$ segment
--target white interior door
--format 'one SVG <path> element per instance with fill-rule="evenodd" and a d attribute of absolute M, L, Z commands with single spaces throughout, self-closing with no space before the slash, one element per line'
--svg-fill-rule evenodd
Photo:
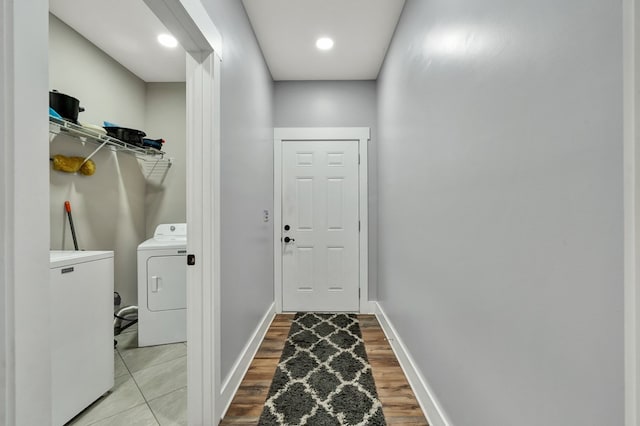
<path fill-rule="evenodd" d="M 282 299 L 284 311 L 359 311 L 359 186 L 358 155 L 359 149 L 357 140 L 341 141 L 282 141 Z"/>

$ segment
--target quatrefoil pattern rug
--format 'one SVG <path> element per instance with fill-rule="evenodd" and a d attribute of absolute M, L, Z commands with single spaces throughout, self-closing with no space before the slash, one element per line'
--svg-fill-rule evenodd
<path fill-rule="evenodd" d="M 381 426 L 386 425 L 365 350 L 356 314 L 297 313 L 294 319 L 280 361 L 278 365 L 258 424 L 262 426 L 287 425 L 336 426 L 340 425 Z"/>

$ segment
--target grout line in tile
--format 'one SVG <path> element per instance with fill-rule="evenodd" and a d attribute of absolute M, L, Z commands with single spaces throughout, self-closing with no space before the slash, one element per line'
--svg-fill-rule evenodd
<path fill-rule="evenodd" d="M 138 407 L 144 404 L 140 404 L 133 406 L 114 414 L 101 418 L 95 420 L 87 424 L 87 426 L 90 426 L 97 423 L 101 421 L 115 416 L 121 414 L 126 411 L 133 408 Z M 85 409 L 95 405 L 96 406 L 101 404 L 106 396 L 112 394 L 114 390 L 110 389 L 97 400 L 87 407 Z M 116 350 L 117 356 L 119 356 L 123 362 L 123 364 L 130 378 L 135 382 L 131 373 L 129 369 L 121 355 L 119 351 Z M 144 397 L 136 382 L 136 386 L 139 390 L 144 399 Z M 124 374 L 118 377 L 119 378 L 124 376 Z"/>
<path fill-rule="evenodd" d="M 125 367 L 125 368 L 129 374 L 130 377 L 132 377 L 132 375 L 128 367 L 124 361 L 124 359 L 118 350 L 116 348 L 115 352 L 117 356 L 118 356 Z M 114 371 L 114 376 L 115 374 L 115 369 Z"/>
<path fill-rule="evenodd" d="M 157 417 L 155 412 L 149 403 L 170 394 L 171 393 L 180 391 L 184 389 L 187 389 L 187 385 L 183 387 L 179 388 L 172 391 L 166 394 L 159 396 L 148 401 L 147 404 L 154 417 L 160 426 L 162 426 L 162 424 L 158 418 Z"/>
<path fill-rule="evenodd" d="M 147 404 L 152 401 L 156 400 L 156 399 L 164 397 L 174 392 L 187 388 L 187 386 L 179 388 L 178 388 L 166 393 L 160 395 L 153 398 L 154 399 L 147 400 L 143 393 L 143 397 L 147 403 Z"/>
<path fill-rule="evenodd" d="M 125 365 L 132 379 L 143 398 L 144 402 L 147 407 L 151 412 L 158 425 L 160 425 L 160 422 L 151 408 L 147 399 L 147 398 L 137 382 L 135 378 L 129 369 L 125 362 Z"/>
<path fill-rule="evenodd" d="M 151 408 L 149 404 L 149 402 L 146 397 L 136 380 L 134 376 L 126 362 L 120 353 L 119 349 L 118 348 L 118 353 L 120 356 L 131 378 L 142 396 L 144 401 L 146 401 L 144 403 L 152 414 L 159 426 L 160 422 Z"/>
<path fill-rule="evenodd" d="M 129 369 L 125 362 L 125 365 L 130 374 L 132 379 L 136 385 L 142 396 L 147 406 L 156 420 L 159 425 L 162 425 L 149 403 L 151 400 L 148 399 L 140 387 L 135 378 Z M 179 388 L 153 398 L 153 400 L 167 395 L 178 390 L 184 388 Z M 186 357 L 186 355 L 179 357 L 174 360 L 167 361 L 147 368 L 155 367 L 166 363 L 174 361 L 181 358 Z M 138 372 L 146 370 L 146 368 L 138 371 Z"/>
<path fill-rule="evenodd" d="M 143 371 L 147 370 L 151 368 L 155 368 L 163 365 L 169 363 L 176 361 L 183 358 L 186 358 L 186 354 L 178 357 L 155 364 L 151 365 L 136 371 L 135 373 L 139 373 Z M 132 376 L 133 376 L 133 372 L 130 372 Z"/>
<path fill-rule="evenodd" d="M 188 388 L 185 386 L 155 397 L 151 400 L 146 397 L 137 381 L 136 380 L 130 368 L 122 354 L 119 347 L 117 345 L 115 349 L 116 356 L 120 357 L 120 358 L 130 379 L 132 379 L 135 385 L 142 397 L 144 402 L 128 408 L 127 409 L 103 418 L 97 419 L 86 426 L 89 426 L 110 418 L 121 414 L 124 412 L 143 405 L 146 405 L 149 410 L 158 424 L 158 425 L 162 425 L 156 414 L 149 403 L 151 401 L 165 396 L 173 392 L 174 392 Z M 172 360 L 165 361 L 165 362 L 148 367 L 147 368 L 155 367 L 162 364 L 186 357 L 186 354 Z M 186 348 L 187 343 L 182 341 Z M 129 332 L 137 332 L 137 330 L 132 330 Z M 126 375 L 124 374 L 118 377 L 123 377 Z M 140 371 L 146 370 L 146 368 L 139 370 Z M 107 393 L 111 393 L 111 389 L 110 391 Z"/>
<path fill-rule="evenodd" d="M 159 425 L 161 425 L 161 423 L 156 414 L 153 410 L 148 401 L 147 400 L 146 404 L 149 410 L 152 414 L 152 415 L 158 424 Z M 146 396 L 145 398 L 143 393 L 143 396 L 145 399 L 146 402 Z"/>
<path fill-rule="evenodd" d="M 86 425 L 87 426 L 95 425 L 95 424 L 119 415 L 134 408 L 136 408 L 146 404 L 142 403 L 128 408 L 127 409 L 117 413 L 98 419 L 97 419 Z"/>
<path fill-rule="evenodd" d="M 163 397 L 164 397 L 172 393 L 180 391 L 184 389 L 187 389 L 188 386 L 185 386 L 178 388 L 171 391 L 162 395 L 153 398 L 148 401 L 151 402 Z"/>

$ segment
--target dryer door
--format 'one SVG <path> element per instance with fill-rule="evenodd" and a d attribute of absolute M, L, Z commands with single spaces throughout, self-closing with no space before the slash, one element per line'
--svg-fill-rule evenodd
<path fill-rule="evenodd" d="M 186 309 L 186 260 L 184 255 L 177 256 L 159 256 L 147 258 L 147 303 L 149 311 L 162 311 L 180 309 Z"/>

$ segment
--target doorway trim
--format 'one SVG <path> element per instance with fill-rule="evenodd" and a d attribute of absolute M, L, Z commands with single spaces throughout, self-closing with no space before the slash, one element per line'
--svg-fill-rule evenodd
<path fill-rule="evenodd" d="M 188 423 L 195 425 L 218 424 L 221 416 L 220 325 L 220 115 L 222 38 L 200 0 L 143 0 L 151 10 L 177 39 L 186 51 L 187 159 L 187 251 L 195 257 L 195 264 L 187 267 L 187 338 L 190 346 L 187 355 L 187 375 Z"/>
<path fill-rule="evenodd" d="M 623 31 L 623 94 L 624 170 L 624 336 L 625 426 L 640 426 L 640 407 L 638 399 L 640 395 L 640 327 L 640 276 L 639 272 L 640 262 L 640 219 L 637 215 L 640 211 L 640 198 L 638 194 L 640 187 L 640 176 L 638 140 L 640 123 L 637 113 L 640 109 L 640 96 L 636 91 L 640 84 L 640 51 L 639 34 L 640 11 L 636 6 L 636 0 L 624 0 L 623 5 L 622 23 Z"/>
<path fill-rule="evenodd" d="M 13 1 L 0 0 L 0 311 L 0 425 L 33 424 L 42 425 L 51 423 L 51 365 L 49 277 L 49 190 L 48 137 L 47 93 L 48 89 L 48 3 L 36 0 Z"/>
<path fill-rule="evenodd" d="M 360 220 L 359 247 L 359 286 L 360 290 L 359 307 L 359 313 L 374 313 L 374 306 L 368 299 L 368 158 L 368 142 L 370 138 L 370 129 L 366 127 L 324 127 L 320 128 L 308 127 L 291 127 L 287 128 L 274 128 L 274 210 L 273 214 L 274 222 L 274 293 L 276 313 L 282 313 L 282 244 L 281 239 L 282 217 L 282 144 L 286 141 L 358 141 L 359 151 L 359 165 L 358 169 L 359 183 L 359 210 Z"/>

